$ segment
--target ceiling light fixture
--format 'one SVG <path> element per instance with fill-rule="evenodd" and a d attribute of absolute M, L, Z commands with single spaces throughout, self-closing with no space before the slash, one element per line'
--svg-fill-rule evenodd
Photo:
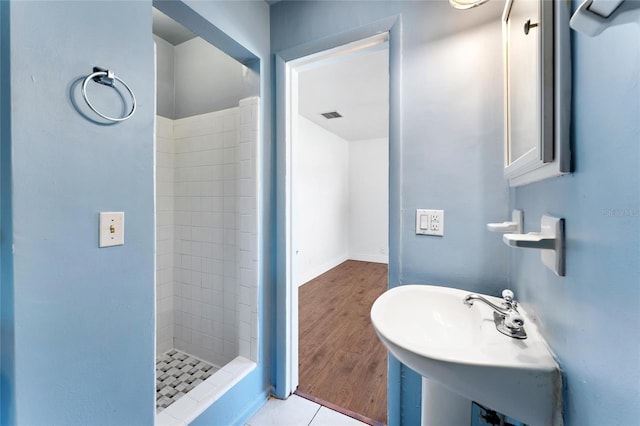
<path fill-rule="evenodd" d="M 449 4 L 453 7 L 457 9 L 468 9 L 476 7 L 481 5 L 487 2 L 489 0 L 449 0 Z"/>

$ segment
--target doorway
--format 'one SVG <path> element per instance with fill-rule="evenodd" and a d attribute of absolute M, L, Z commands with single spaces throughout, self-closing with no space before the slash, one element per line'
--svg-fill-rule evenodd
<path fill-rule="evenodd" d="M 288 132 L 287 191 L 287 285 L 291 293 L 291 365 L 292 391 L 298 388 L 297 393 L 374 424 L 386 423 L 386 350 L 382 350 L 368 319 L 369 310 L 376 297 L 388 288 L 389 158 L 389 74 L 388 37 L 385 33 L 287 63 L 287 128 Z"/>

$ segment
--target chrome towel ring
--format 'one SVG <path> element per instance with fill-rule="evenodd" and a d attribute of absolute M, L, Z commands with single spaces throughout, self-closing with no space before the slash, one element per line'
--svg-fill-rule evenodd
<path fill-rule="evenodd" d="M 98 67 L 93 67 L 93 73 L 87 76 L 84 80 L 82 86 L 82 94 L 87 104 L 96 114 L 105 119 L 110 121 L 117 122 L 124 121 L 130 118 L 134 113 L 136 109 L 136 99 L 134 94 L 130 87 L 120 78 L 116 76 L 114 72 L 110 70 Z M 86 90 L 87 85 L 90 80 L 92 80 L 98 83 L 115 88 L 116 81 L 120 82 L 126 89 L 130 95 L 132 100 L 132 107 L 128 114 L 122 117 L 117 118 L 108 116 L 98 111 L 90 101 L 89 101 Z"/>

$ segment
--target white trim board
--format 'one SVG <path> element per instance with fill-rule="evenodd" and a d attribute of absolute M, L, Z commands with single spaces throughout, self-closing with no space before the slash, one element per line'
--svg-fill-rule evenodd
<path fill-rule="evenodd" d="M 351 260 L 368 262 L 389 264 L 389 260 L 388 255 L 381 255 L 361 253 L 350 253 L 349 258 Z"/>

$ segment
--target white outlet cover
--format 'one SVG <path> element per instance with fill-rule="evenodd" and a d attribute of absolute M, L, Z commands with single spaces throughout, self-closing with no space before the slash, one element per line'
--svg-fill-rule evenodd
<path fill-rule="evenodd" d="M 416 234 L 423 235 L 440 236 L 444 236 L 444 210 L 422 209 L 416 209 Z"/>
<path fill-rule="evenodd" d="M 100 212 L 99 229 L 99 247 L 109 247 L 113 246 L 124 245 L 124 212 Z"/>

